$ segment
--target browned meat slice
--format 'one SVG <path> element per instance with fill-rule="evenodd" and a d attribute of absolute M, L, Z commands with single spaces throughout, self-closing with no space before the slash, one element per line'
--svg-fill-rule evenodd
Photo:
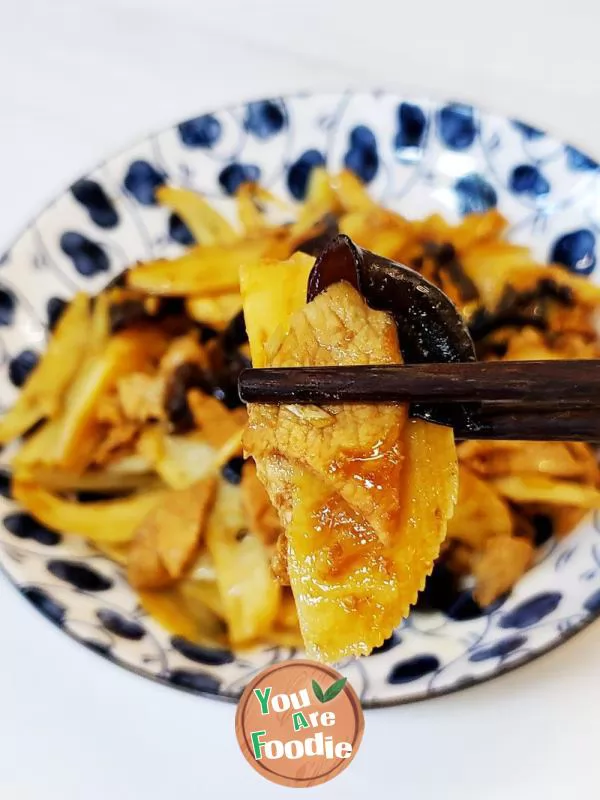
<path fill-rule="evenodd" d="M 271 454 L 284 453 L 288 460 L 309 469 L 333 489 L 337 490 L 352 509 L 365 519 L 383 542 L 390 542 L 398 528 L 402 493 L 401 473 L 403 464 L 402 433 L 406 418 L 406 409 L 401 406 L 377 404 L 348 404 L 315 409 L 297 406 L 251 406 L 249 414 L 249 426 L 245 436 L 245 446 L 258 459 Z M 356 290 L 344 282 L 333 286 L 293 316 L 289 332 L 269 355 L 270 366 L 392 364 L 401 361 L 395 326 L 389 315 L 369 309 Z M 269 483 L 269 475 L 265 473 L 264 478 Z"/>
<path fill-rule="evenodd" d="M 351 404 L 326 407 L 286 406 L 250 406 L 244 447 L 255 457 L 257 473 L 280 517 L 285 533 L 279 539 L 272 565 L 279 582 L 291 584 L 306 650 L 311 657 L 332 661 L 351 655 L 366 655 L 388 637 L 415 600 L 439 550 L 456 497 L 457 479 L 456 456 L 451 429 L 408 419 L 402 406 Z M 277 366 L 399 363 L 400 353 L 394 324 L 386 315 L 369 309 L 359 294 L 347 284 L 339 283 L 304 306 L 301 292 L 292 317 L 272 311 L 269 326 L 256 324 L 262 305 L 249 291 L 258 281 L 249 275 L 243 292 L 253 358 L 259 364 Z M 275 265 L 273 298 L 286 293 L 279 282 L 287 281 L 286 268 L 293 271 L 295 264 Z"/>

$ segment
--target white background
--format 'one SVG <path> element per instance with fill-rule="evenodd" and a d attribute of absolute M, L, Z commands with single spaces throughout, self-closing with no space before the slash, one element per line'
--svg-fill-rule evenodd
<path fill-rule="evenodd" d="M 305 88 L 390 87 L 473 101 L 533 122 L 600 156 L 600 6 L 581 0 L 508 0 L 493 4 L 472 0 L 433 3 L 428 0 L 209 0 L 0 0 L 0 242 L 7 243 L 48 198 L 103 156 L 148 131 L 230 102 Z M 0 799 L 5 800 L 176 800 L 180 798 L 278 797 L 290 791 L 268 785 L 243 762 L 234 739 L 234 707 L 165 689 L 119 669 L 70 641 L 28 606 L 5 580 L 0 580 Z M 600 739 L 600 623 L 545 658 L 495 682 L 456 695 L 422 704 L 367 713 L 364 743 L 352 767 L 330 785 L 311 790 L 319 798 L 388 798 L 462 800 L 596 798 Z"/>

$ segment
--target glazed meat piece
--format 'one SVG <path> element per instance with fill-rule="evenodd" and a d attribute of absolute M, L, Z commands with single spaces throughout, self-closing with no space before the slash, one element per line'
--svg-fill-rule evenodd
<path fill-rule="evenodd" d="M 319 409 L 296 406 L 256 406 L 251 408 L 249 426 L 245 439 L 247 449 L 258 457 L 277 452 L 283 453 L 292 461 L 307 468 L 337 491 L 353 510 L 362 516 L 384 543 L 389 542 L 398 528 L 401 501 L 402 435 L 407 416 L 405 407 L 379 404 L 348 404 Z M 271 366 L 391 364 L 401 361 L 395 326 L 389 315 L 369 309 L 356 290 L 346 283 L 338 283 L 296 315 L 288 334 L 270 355 Z"/>
<path fill-rule="evenodd" d="M 452 513 L 456 492 L 456 457 L 451 430 L 419 421 L 408 421 L 405 407 L 380 404 L 351 404 L 326 407 L 251 405 L 244 444 L 256 461 L 258 474 L 279 514 L 286 537 L 278 542 L 275 567 L 278 578 L 291 584 L 306 649 L 311 657 L 332 661 L 351 655 L 364 655 L 383 642 L 408 611 L 431 568 L 445 534 L 447 519 Z M 390 364 L 402 361 L 394 322 L 386 314 L 370 309 L 357 291 L 343 281 L 328 289 L 287 319 L 272 319 L 273 333 L 256 359 L 257 343 L 250 337 L 253 360 L 272 366 Z M 286 271 L 294 266 L 283 263 L 278 278 L 285 285 Z M 242 275 L 242 291 L 253 282 Z"/>
<path fill-rule="evenodd" d="M 484 548 L 474 560 L 473 572 L 476 582 L 474 594 L 476 600 L 485 607 L 511 589 L 532 563 L 534 550 L 532 544 L 525 539 L 513 537 L 499 536 L 488 540 Z"/>

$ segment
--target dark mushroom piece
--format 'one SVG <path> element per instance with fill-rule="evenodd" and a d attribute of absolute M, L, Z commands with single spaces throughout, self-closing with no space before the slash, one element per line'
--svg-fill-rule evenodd
<path fill-rule="evenodd" d="M 334 283 L 345 280 L 358 290 L 371 308 L 389 313 L 393 316 L 397 327 L 403 360 L 408 364 L 476 361 L 475 349 L 469 332 L 459 312 L 449 298 L 438 288 L 412 269 L 359 247 L 346 235 L 338 235 L 320 254 L 309 276 L 306 298 L 309 302 Z M 412 404 L 411 415 L 442 424 L 453 425 L 470 417 L 468 405 L 442 406 L 426 404 Z"/>
<path fill-rule="evenodd" d="M 248 341 L 243 312 L 239 311 L 231 320 L 225 329 L 218 337 L 217 341 L 218 345 L 213 352 L 213 358 L 211 366 L 211 380 L 213 384 L 213 395 L 229 409 L 234 409 L 244 405 L 240 399 L 238 388 L 238 379 L 241 372 L 251 366 L 249 359 L 241 349 Z"/>
<path fill-rule="evenodd" d="M 208 395 L 212 394 L 214 388 L 210 380 L 210 376 L 197 364 L 190 362 L 179 365 L 170 377 L 167 383 L 164 400 L 164 408 L 172 433 L 181 434 L 194 430 L 195 422 L 187 400 L 187 393 L 192 389 L 198 389 Z"/>
<path fill-rule="evenodd" d="M 329 213 L 322 218 L 320 222 L 316 226 L 311 236 L 298 244 L 295 250 L 309 255 L 318 256 L 327 244 L 339 234 L 338 218 L 335 214 Z"/>

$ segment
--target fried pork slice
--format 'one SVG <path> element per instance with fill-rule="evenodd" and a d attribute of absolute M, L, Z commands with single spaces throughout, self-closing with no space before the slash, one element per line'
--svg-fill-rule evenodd
<path fill-rule="evenodd" d="M 406 410 L 401 406 L 349 404 L 319 408 L 250 405 L 245 447 L 255 458 L 258 474 L 280 516 L 286 534 L 277 551 L 278 578 L 289 579 L 297 607 L 301 629 L 308 656 L 333 662 L 350 655 L 365 655 L 383 642 L 408 612 L 437 557 L 456 498 L 457 468 L 452 430 L 418 421 L 407 421 Z M 336 284 L 284 321 L 271 311 L 273 336 L 265 343 L 263 363 L 270 366 L 331 365 L 399 363 L 401 358 L 394 324 L 385 314 L 368 309 L 359 293 L 345 283 Z M 253 360 L 257 347 L 250 336 Z"/>
<path fill-rule="evenodd" d="M 309 469 L 341 495 L 351 508 L 371 526 L 384 543 L 391 541 L 397 530 L 400 516 L 401 476 L 403 462 L 402 433 L 406 420 L 406 410 L 403 406 L 378 404 L 346 404 L 318 409 L 297 406 L 251 406 L 245 445 L 254 456 L 280 452 L 290 460 Z M 288 333 L 268 356 L 270 366 L 315 366 L 393 364 L 401 361 L 395 325 L 387 314 L 369 309 L 357 291 L 345 282 L 333 286 L 293 316 Z"/>
<path fill-rule="evenodd" d="M 531 565 L 534 553 L 533 545 L 528 541 L 522 538 L 503 536 L 498 536 L 488 540 L 484 548 L 474 559 L 473 572 L 476 582 L 474 596 L 481 606 L 486 606 L 493 602 L 503 594 L 512 588 Z"/>

